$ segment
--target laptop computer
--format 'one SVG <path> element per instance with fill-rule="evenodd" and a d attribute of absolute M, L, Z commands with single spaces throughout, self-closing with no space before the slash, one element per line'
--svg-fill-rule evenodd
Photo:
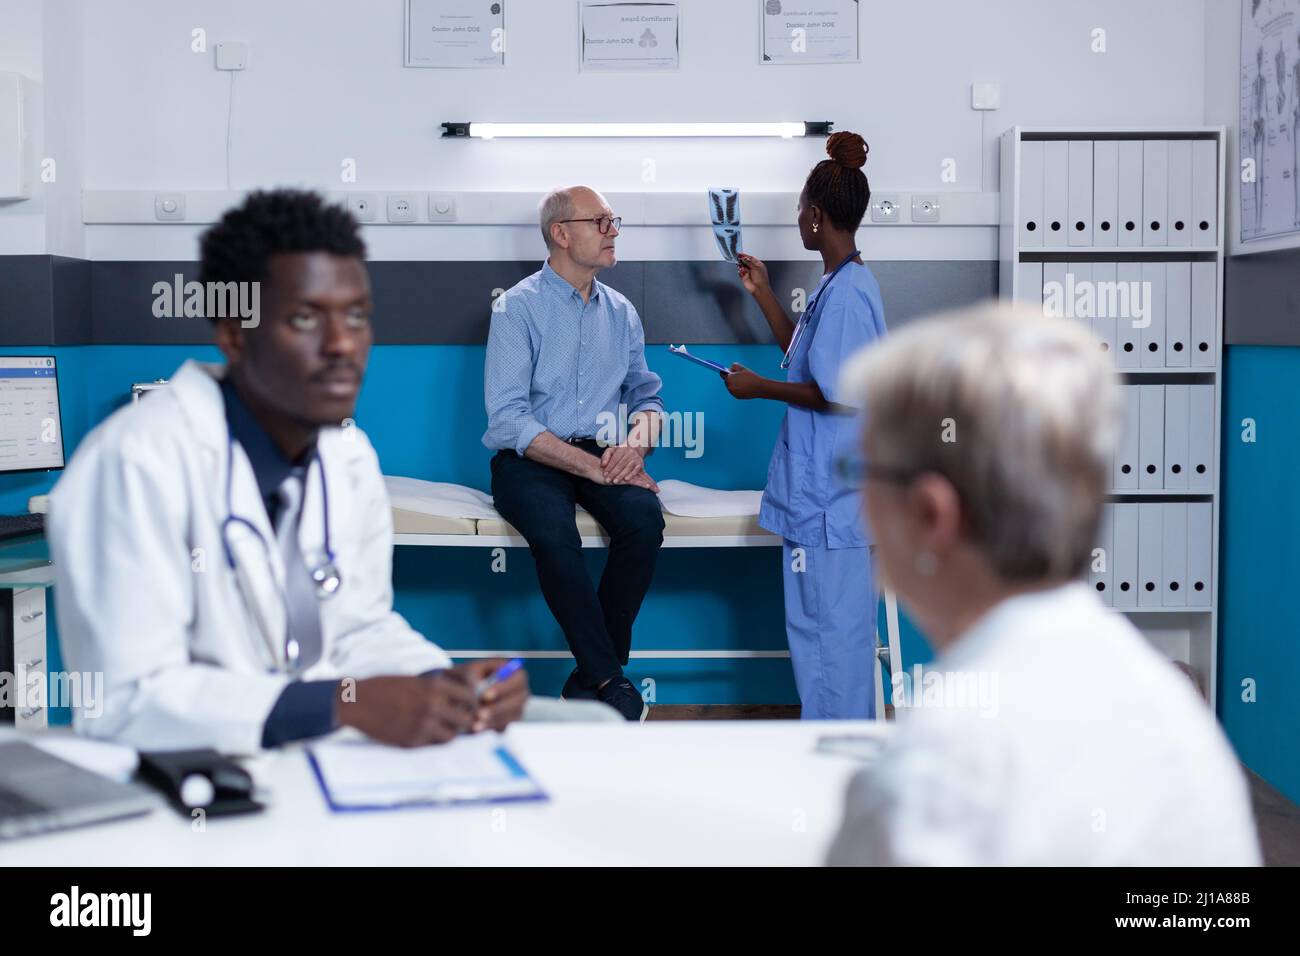
<path fill-rule="evenodd" d="M 144 814 L 158 806 L 158 798 L 150 791 L 137 785 L 119 783 L 63 760 L 25 742 L 12 741 L 0 743 L 0 840 Z"/>

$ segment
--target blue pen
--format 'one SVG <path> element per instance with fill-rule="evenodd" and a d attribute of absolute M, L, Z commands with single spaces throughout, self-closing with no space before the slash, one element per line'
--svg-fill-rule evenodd
<path fill-rule="evenodd" d="M 519 658 L 513 658 L 502 665 L 493 674 L 479 682 L 475 689 L 476 698 L 481 698 L 484 692 L 491 687 L 506 680 L 523 667 L 523 660 Z"/>

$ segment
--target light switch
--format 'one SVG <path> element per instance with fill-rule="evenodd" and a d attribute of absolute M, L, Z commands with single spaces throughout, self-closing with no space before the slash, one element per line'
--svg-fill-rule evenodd
<path fill-rule="evenodd" d="M 246 69 L 248 57 L 248 43 L 236 41 L 225 41 L 217 43 L 216 50 L 216 66 L 217 70 L 234 71 L 240 71 Z"/>
<path fill-rule="evenodd" d="M 455 196 L 447 194 L 430 194 L 428 202 L 428 217 L 430 222 L 455 222 L 457 218 Z"/>
<path fill-rule="evenodd" d="M 996 83 L 980 82 L 972 84 L 972 108 L 976 110 L 997 110 L 1000 106 L 1000 85 Z"/>
<path fill-rule="evenodd" d="M 186 217 L 186 203 L 184 193 L 161 193 L 155 195 L 155 218 L 160 221 L 183 221 Z"/>

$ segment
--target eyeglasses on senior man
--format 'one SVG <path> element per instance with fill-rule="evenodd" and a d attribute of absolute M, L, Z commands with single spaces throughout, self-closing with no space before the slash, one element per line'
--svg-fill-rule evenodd
<path fill-rule="evenodd" d="M 584 222 L 592 222 L 596 224 L 599 231 L 602 235 L 608 235 L 611 225 L 615 231 L 620 231 L 623 217 L 615 217 L 602 216 L 598 217 L 593 217 L 576 219 L 560 220 L 561 223 Z"/>
<path fill-rule="evenodd" d="M 834 470 L 837 478 L 846 485 L 859 485 L 869 478 L 900 484 L 906 484 L 928 469 L 874 464 L 869 462 L 861 455 L 844 455 L 837 458 L 834 463 Z"/>

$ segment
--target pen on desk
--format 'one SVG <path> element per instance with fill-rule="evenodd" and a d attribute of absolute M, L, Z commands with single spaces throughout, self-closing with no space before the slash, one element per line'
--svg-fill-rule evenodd
<path fill-rule="evenodd" d="M 476 699 L 481 699 L 486 690 L 498 683 L 503 682 L 523 667 L 523 660 L 519 658 L 513 658 L 505 663 L 490 676 L 480 681 L 475 688 Z"/>

